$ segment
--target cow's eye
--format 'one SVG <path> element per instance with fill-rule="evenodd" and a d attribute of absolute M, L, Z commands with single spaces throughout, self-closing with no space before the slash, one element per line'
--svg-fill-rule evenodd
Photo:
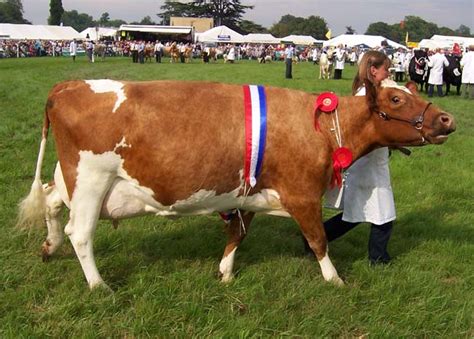
<path fill-rule="evenodd" d="M 391 99 L 393 103 L 399 104 L 398 103 L 400 102 L 400 98 L 397 96 L 393 96 L 395 97 L 391 97 L 393 98 Z"/>

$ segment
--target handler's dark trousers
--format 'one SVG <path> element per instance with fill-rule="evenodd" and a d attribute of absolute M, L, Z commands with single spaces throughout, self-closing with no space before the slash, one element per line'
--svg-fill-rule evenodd
<path fill-rule="evenodd" d="M 288 79 L 292 79 L 292 58 L 286 58 L 285 61 L 286 66 L 286 70 L 285 77 Z"/>
<path fill-rule="evenodd" d="M 161 63 L 161 61 L 162 57 L 161 52 L 155 52 L 156 61 L 157 63 Z"/>
<path fill-rule="evenodd" d="M 429 84 L 428 87 L 428 97 L 432 97 L 433 96 L 434 88 L 435 85 L 431 84 Z M 443 85 L 436 85 L 437 87 L 437 94 L 439 97 L 443 97 Z"/>
<path fill-rule="evenodd" d="M 393 225 L 392 221 L 381 225 L 371 224 L 371 228 L 368 246 L 369 258 L 370 264 L 383 263 L 388 263 L 391 259 L 387 251 L 388 244 L 392 231 Z M 361 223 L 353 223 L 342 220 L 343 213 L 340 213 L 324 222 L 324 227 L 327 239 L 329 242 L 340 237 Z M 313 254 L 305 238 L 303 238 L 306 253 Z"/>

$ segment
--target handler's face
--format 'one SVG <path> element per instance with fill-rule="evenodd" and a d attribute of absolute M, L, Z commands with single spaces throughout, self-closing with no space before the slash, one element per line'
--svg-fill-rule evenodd
<path fill-rule="evenodd" d="M 378 68 L 374 67 L 376 66 L 371 66 L 371 73 L 376 84 L 380 84 L 384 79 L 388 78 L 389 74 L 389 73 L 388 69 L 386 65 L 383 65 Z"/>

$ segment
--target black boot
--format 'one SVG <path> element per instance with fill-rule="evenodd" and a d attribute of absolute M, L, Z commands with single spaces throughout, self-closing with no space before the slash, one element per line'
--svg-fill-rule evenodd
<path fill-rule="evenodd" d="M 386 264 L 390 262 L 391 258 L 387 251 L 388 244 L 392 231 L 393 226 L 392 221 L 381 225 L 372 224 L 370 233 L 369 242 L 369 258 L 370 264 Z"/>

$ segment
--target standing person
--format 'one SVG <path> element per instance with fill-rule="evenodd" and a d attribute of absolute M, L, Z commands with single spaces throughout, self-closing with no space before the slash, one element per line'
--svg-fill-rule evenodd
<path fill-rule="evenodd" d="M 230 48 L 227 55 L 227 61 L 231 63 L 234 63 L 235 59 L 235 46 L 232 44 L 230 47 Z"/>
<path fill-rule="evenodd" d="M 312 57 L 313 65 L 316 65 L 318 61 L 318 50 L 316 46 L 314 46 L 312 50 Z"/>
<path fill-rule="evenodd" d="M 394 54 L 394 60 L 396 60 L 395 65 L 395 81 L 399 82 L 403 82 L 404 81 L 405 67 L 404 69 L 406 55 L 403 49 L 404 48 L 399 48 L 397 52 L 395 53 Z"/>
<path fill-rule="evenodd" d="M 355 47 L 353 47 L 350 55 L 350 65 L 353 66 L 354 66 L 357 60 L 357 55 Z"/>
<path fill-rule="evenodd" d="M 142 39 L 142 41 L 139 41 L 138 46 L 138 59 L 140 64 L 144 64 L 145 50 L 145 43 Z"/>
<path fill-rule="evenodd" d="M 440 53 L 440 48 L 435 48 L 435 54 L 428 57 L 428 67 L 430 67 L 430 74 L 428 80 L 428 97 L 432 97 L 434 90 L 434 85 L 438 86 L 437 87 L 437 93 L 439 97 L 443 97 L 443 68 L 449 66 L 449 62 L 445 56 L 445 55 Z"/>
<path fill-rule="evenodd" d="M 138 42 L 134 40 L 134 41 L 131 42 L 130 49 L 132 56 L 132 62 L 134 63 L 138 63 Z"/>
<path fill-rule="evenodd" d="M 163 45 L 159 40 L 157 40 L 154 47 L 154 51 L 156 60 L 157 63 L 161 63 L 162 55 L 164 46 Z"/>
<path fill-rule="evenodd" d="M 94 52 L 94 45 L 92 41 L 93 40 L 88 39 L 86 42 L 86 52 L 88 59 L 89 62 L 93 63 L 94 61 L 93 50 Z"/>
<path fill-rule="evenodd" d="M 391 259 L 387 251 L 388 242 L 392 232 L 392 223 L 396 217 L 393 193 L 390 182 L 388 147 L 383 147 L 373 151 L 355 161 L 345 173 L 345 178 L 342 188 L 329 190 L 326 195 L 326 206 L 344 210 L 324 223 L 324 228 L 328 241 L 335 240 L 361 223 L 365 222 L 371 223 L 371 227 L 368 246 L 370 264 L 388 263 Z M 379 86 L 383 80 L 387 79 L 389 75 L 390 60 L 384 53 L 372 50 L 366 52 L 361 60 L 358 71 L 354 79 L 352 89 L 353 95 L 360 96 L 365 95 L 364 81 L 368 81 L 375 86 Z M 306 252 L 312 253 L 306 241 L 305 242 Z M 342 206 L 336 200 L 342 194 L 341 202 Z"/>
<path fill-rule="evenodd" d="M 284 52 L 285 58 L 286 69 L 285 76 L 286 79 L 292 79 L 292 65 L 294 54 L 294 47 L 292 44 L 288 44 Z"/>
<path fill-rule="evenodd" d="M 75 62 L 77 51 L 77 44 L 75 39 L 73 39 L 70 44 L 69 47 L 70 56 L 72 56 L 73 62 Z"/>
<path fill-rule="evenodd" d="M 335 60 L 334 75 L 334 79 L 341 79 L 342 77 L 342 72 L 344 68 L 346 55 L 345 50 L 342 44 L 339 44 L 335 52 Z"/>
<path fill-rule="evenodd" d="M 466 98 L 474 99 L 474 45 L 470 45 L 469 50 L 462 58 L 460 63 L 462 68 L 462 82 L 463 86 L 464 96 Z"/>

